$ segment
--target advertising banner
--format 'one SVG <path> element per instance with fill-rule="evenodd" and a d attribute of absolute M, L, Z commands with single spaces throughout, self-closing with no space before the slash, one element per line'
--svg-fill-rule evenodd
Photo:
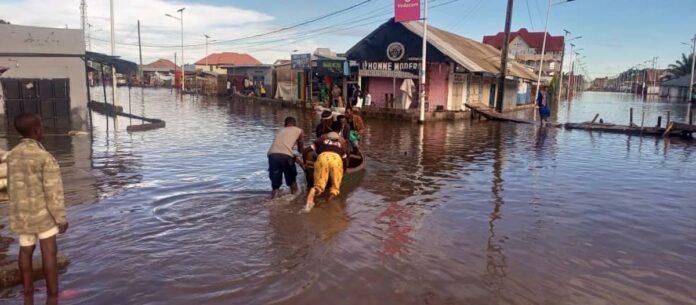
<path fill-rule="evenodd" d="M 420 20 L 420 14 L 421 10 L 420 5 L 420 0 L 395 0 L 395 22 L 403 22 L 416 20 Z"/>
<path fill-rule="evenodd" d="M 292 54 L 291 57 L 291 67 L 293 70 L 297 70 L 308 69 L 310 66 L 311 58 L 311 54 Z"/>

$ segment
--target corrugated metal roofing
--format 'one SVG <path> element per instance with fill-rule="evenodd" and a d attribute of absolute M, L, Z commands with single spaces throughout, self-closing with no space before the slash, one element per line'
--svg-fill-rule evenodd
<path fill-rule="evenodd" d="M 690 87 L 689 83 L 691 79 L 691 74 L 687 74 L 687 75 L 668 81 L 662 83 L 662 86 L 669 87 Z"/>
<path fill-rule="evenodd" d="M 501 52 L 492 46 L 481 43 L 461 36 L 429 25 L 428 28 L 428 42 L 454 61 L 468 70 L 475 72 L 486 73 L 491 73 L 497 75 L 500 73 L 500 60 Z M 536 80 L 537 76 L 529 69 L 511 59 L 507 62 L 509 66 L 508 75 L 529 80 Z M 421 37 L 423 33 L 423 24 L 419 21 L 412 21 L 402 23 L 408 30 Z"/>

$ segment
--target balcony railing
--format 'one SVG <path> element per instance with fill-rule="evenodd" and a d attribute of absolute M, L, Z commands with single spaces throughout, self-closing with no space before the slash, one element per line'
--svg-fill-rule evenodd
<path fill-rule="evenodd" d="M 540 61 L 541 59 L 541 54 L 520 54 L 514 57 L 518 61 Z M 560 61 L 561 59 L 561 54 L 545 54 L 544 57 L 544 61 Z"/>

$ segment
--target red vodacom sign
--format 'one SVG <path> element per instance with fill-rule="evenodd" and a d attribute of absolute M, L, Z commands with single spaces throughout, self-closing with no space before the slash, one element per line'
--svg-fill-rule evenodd
<path fill-rule="evenodd" d="M 403 22 L 415 20 L 420 20 L 420 0 L 395 0 L 395 22 Z"/>

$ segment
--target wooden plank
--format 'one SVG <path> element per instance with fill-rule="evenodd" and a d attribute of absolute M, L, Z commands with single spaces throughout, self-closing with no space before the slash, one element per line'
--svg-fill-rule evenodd
<path fill-rule="evenodd" d="M 487 108 L 468 104 L 464 105 L 472 111 L 476 113 L 480 116 L 482 116 L 489 120 L 502 121 L 519 123 L 526 124 L 534 124 L 535 122 L 533 121 L 515 118 L 495 111 L 493 111 Z"/>
<path fill-rule="evenodd" d="M 663 137 L 667 137 L 670 133 L 670 132 L 672 129 L 674 124 L 673 123 L 669 123 L 663 134 Z"/>
<path fill-rule="evenodd" d="M 691 132 L 696 132 L 696 125 L 691 125 L 683 123 L 673 122 L 671 122 L 674 130 L 684 131 Z"/>
<path fill-rule="evenodd" d="M 164 121 L 160 121 L 162 122 L 134 125 L 127 126 L 127 131 L 130 132 L 134 132 L 147 131 L 166 127 L 166 123 Z"/>
<path fill-rule="evenodd" d="M 599 113 L 597 113 L 594 117 L 591 122 L 591 124 L 594 124 L 598 118 L 599 117 Z"/>

